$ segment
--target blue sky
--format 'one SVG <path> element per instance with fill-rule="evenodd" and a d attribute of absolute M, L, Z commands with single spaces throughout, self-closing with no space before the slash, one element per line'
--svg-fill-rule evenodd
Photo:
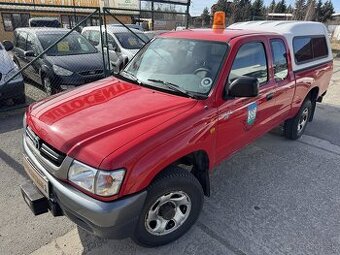
<path fill-rule="evenodd" d="M 191 15 L 196 16 L 200 15 L 205 7 L 209 7 L 210 8 L 213 4 L 217 2 L 217 0 L 191 0 L 192 2 L 190 10 Z M 340 1 L 338 0 L 332 0 L 335 10 L 335 12 L 340 12 Z M 286 0 L 287 4 L 293 3 L 296 1 L 294 0 Z M 270 0 L 264 0 L 265 4 L 268 5 L 272 1 Z"/>

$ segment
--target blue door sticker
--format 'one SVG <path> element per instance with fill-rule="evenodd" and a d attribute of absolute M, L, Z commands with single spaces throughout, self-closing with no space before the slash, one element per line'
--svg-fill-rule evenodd
<path fill-rule="evenodd" d="M 256 119 L 257 109 L 257 103 L 255 102 L 251 104 L 248 107 L 247 113 L 248 111 L 247 124 L 249 125 L 253 125 Z"/>

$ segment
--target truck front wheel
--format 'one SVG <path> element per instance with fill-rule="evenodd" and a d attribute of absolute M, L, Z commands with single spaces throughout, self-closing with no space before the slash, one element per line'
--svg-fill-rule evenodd
<path fill-rule="evenodd" d="M 192 225 L 196 222 L 202 208 L 204 197 L 202 187 L 196 178 L 189 172 L 179 167 L 171 167 L 163 173 L 152 183 L 148 189 L 148 195 L 143 209 L 136 227 L 133 239 L 139 244 L 147 247 L 151 247 L 163 245 L 173 241 L 177 239 L 189 230 Z"/>
<path fill-rule="evenodd" d="M 293 118 L 285 121 L 284 126 L 284 133 L 285 137 L 291 139 L 291 140 L 295 140 L 301 137 L 304 132 L 308 122 L 309 122 L 312 112 L 313 108 L 310 99 L 306 99 L 303 103 L 297 115 Z"/>

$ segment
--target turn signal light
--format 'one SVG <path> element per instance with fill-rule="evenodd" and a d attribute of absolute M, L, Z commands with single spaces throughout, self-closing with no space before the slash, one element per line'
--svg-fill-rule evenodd
<path fill-rule="evenodd" d="M 213 29 L 225 29 L 226 27 L 226 16 L 225 12 L 221 11 L 217 11 L 216 13 L 215 11 L 213 25 Z"/>

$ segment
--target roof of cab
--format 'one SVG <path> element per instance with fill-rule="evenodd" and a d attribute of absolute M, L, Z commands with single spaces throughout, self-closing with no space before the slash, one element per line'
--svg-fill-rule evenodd
<path fill-rule="evenodd" d="M 186 30 L 176 31 L 172 31 L 161 34 L 159 37 L 176 38 L 188 39 L 205 40 L 221 42 L 227 42 L 236 37 L 247 35 L 256 34 L 260 34 L 258 31 L 251 31 L 239 29 L 216 29 L 218 30 L 210 29 L 184 29 Z M 261 33 L 261 35 L 265 34 L 269 35 L 273 35 L 277 33 L 270 32 L 272 33 L 262 32 Z"/>

